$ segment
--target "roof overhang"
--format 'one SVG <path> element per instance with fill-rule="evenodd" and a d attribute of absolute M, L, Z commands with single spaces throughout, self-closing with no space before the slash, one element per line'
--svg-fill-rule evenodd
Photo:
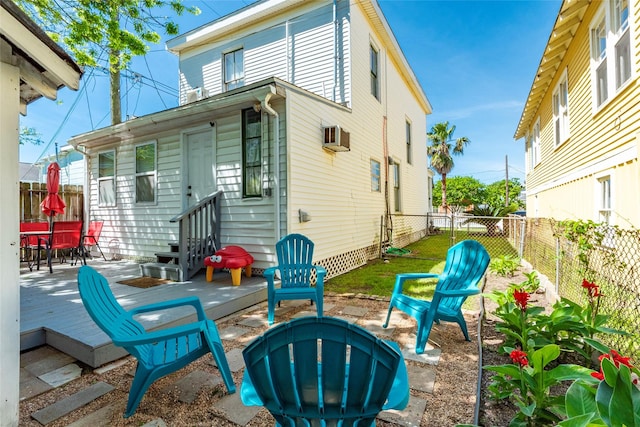
<path fill-rule="evenodd" d="M 57 90 L 65 86 L 73 90 L 79 89 L 79 81 L 82 75 L 82 70 L 64 50 L 58 45 L 19 8 L 12 0 L 0 0 L 0 61 L 19 67 L 20 73 L 20 95 L 21 113 L 26 115 L 26 105 L 43 96 L 49 99 L 55 100 L 57 96 Z"/>
<path fill-rule="evenodd" d="M 85 150 L 93 150 L 111 147 L 123 142 L 154 135 L 163 132 L 214 121 L 214 114 L 218 115 L 244 108 L 263 102 L 268 93 L 272 95 L 274 99 L 278 97 L 285 97 L 285 89 L 274 79 L 268 79 L 263 81 L 181 106 L 129 120 L 125 122 L 72 137 L 68 142 L 77 150 L 80 146 Z"/>
<path fill-rule="evenodd" d="M 532 85 L 514 136 L 516 140 L 525 137 L 553 80 L 583 18 L 585 12 L 591 0 L 564 0 L 561 6 L 552 31 L 542 57 Z"/>

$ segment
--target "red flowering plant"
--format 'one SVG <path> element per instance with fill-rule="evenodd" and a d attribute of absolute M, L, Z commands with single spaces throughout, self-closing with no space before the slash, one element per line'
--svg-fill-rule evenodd
<path fill-rule="evenodd" d="M 640 426 L 640 370 L 632 365 L 630 358 L 621 356 L 616 350 L 612 349 L 600 356 L 600 372 L 592 372 L 590 377 L 576 380 L 567 391 L 565 399 L 565 406 L 567 418 L 566 425 L 613 426 Z"/>

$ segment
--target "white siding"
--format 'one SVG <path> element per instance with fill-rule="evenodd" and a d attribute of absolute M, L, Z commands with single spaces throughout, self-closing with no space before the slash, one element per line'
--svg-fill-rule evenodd
<path fill-rule="evenodd" d="M 341 0 L 338 5 L 335 25 L 332 3 L 300 15 L 280 18 L 265 28 L 260 28 L 248 34 L 235 38 L 227 38 L 212 42 L 208 47 L 180 55 L 180 95 L 181 103 L 186 103 L 186 91 L 196 87 L 204 87 L 210 96 L 224 91 L 223 54 L 242 47 L 244 51 L 245 86 L 270 77 L 276 77 L 295 84 L 309 91 L 340 103 L 350 103 L 349 30 L 349 1 Z"/>

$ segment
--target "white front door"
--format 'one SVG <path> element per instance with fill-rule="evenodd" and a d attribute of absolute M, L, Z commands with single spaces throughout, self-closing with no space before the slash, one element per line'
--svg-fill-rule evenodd
<path fill-rule="evenodd" d="M 186 163 L 185 168 L 187 180 L 185 184 L 185 206 L 189 207 L 194 205 L 199 201 L 212 193 L 216 190 L 214 152 L 214 133 L 213 129 L 207 129 L 205 130 L 187 133 L 185 137 L 186 157 Z"/>

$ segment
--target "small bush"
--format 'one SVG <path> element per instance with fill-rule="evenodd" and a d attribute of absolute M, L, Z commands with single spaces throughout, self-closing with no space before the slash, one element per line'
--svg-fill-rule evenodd
<path fill-rule="evenodd" d="M 520 259 L 517 257 L 509 255 L 502 255 L 493 259 L 490 263 L 489 268 L 491 272 L 502 277 L 513 277 L 514 273 L 517 271 L 520 266 Z"/>

